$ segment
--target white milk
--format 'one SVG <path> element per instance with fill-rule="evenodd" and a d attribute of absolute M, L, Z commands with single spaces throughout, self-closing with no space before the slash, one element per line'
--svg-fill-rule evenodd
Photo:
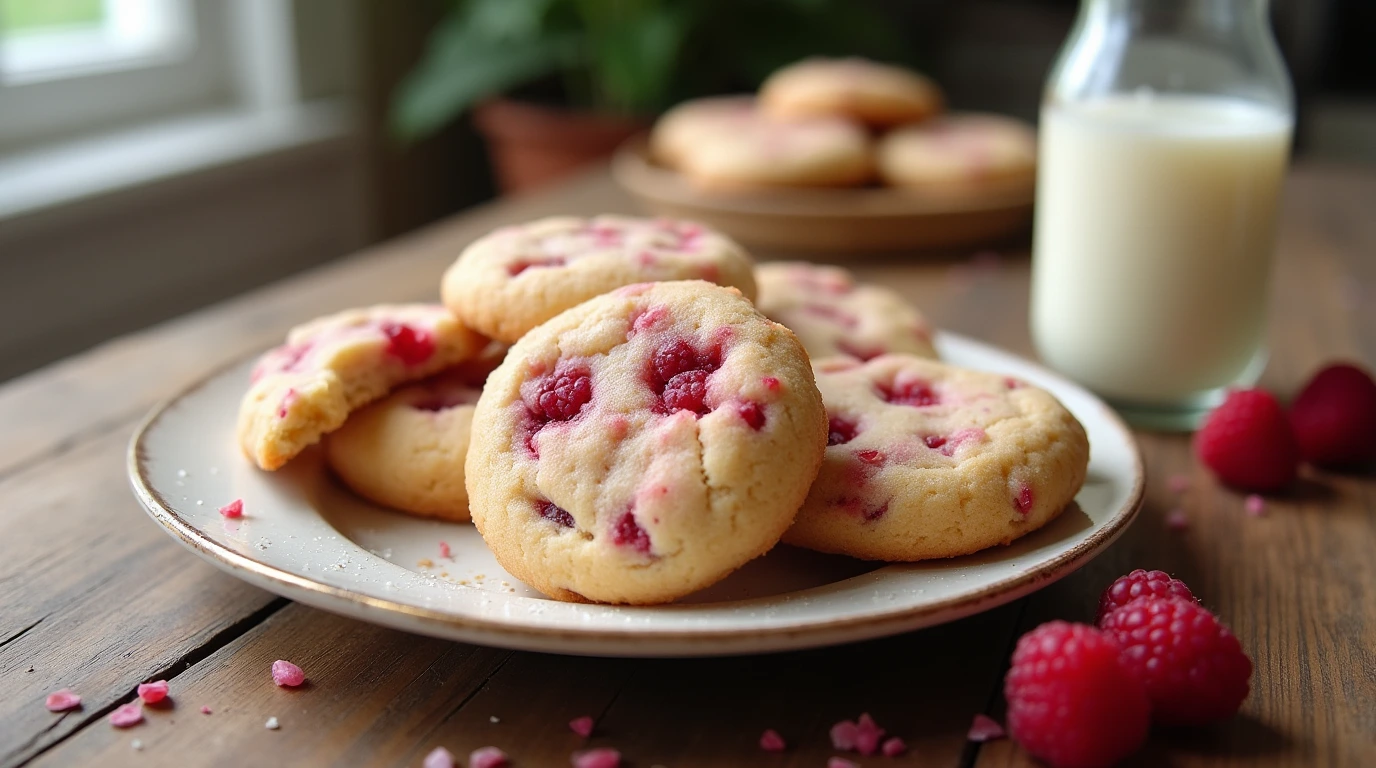
<path fill-rule="evenodd" d="M 1223 98 L 1142 95 L 1110 97 L 1066 107 L 1050 106 L 1041 115 L 1031 330 L 1039 352 L 1050 365 L 1104 395 L 1123 400 L 1166 403 L 1234 382 L 1259 351 L 1263 334 L 1276 211 L 1288 153 L 1291 123 L 1283 113 Z"/>

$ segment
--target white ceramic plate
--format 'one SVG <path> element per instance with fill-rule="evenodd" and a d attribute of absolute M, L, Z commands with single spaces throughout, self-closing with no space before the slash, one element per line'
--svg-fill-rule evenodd
<path fill-rule="evenodd" d="M 472 525 L 415 519 L 380 508 L 353 496 L 332 478 L 313 449 L 276 473 L 259 472 L 242 457 L 233 436 L 235 416 L 252 361 L 246 360 L 207 379 L 154 411 L 133 437 L 127 462 L 134 492 L 156 522 L 204 559 L 249 583 L 312 606 L 408 631 L 487 645 L 561 653 L 618 656 L 686 656 L 764 652 L 827 645 L 894 634 L 961 618 L 1014 600 L 1073 572 L 1114 540 L 1135 517 L 1143 492 L 1142 461 L 1130 432 L 1108 407 L 1083 389 L 1021 358 L 963 337 L 941 333 L 936 346 L 951 363 L 1018 376 L 1052 391 L 1086 426 L 1093 450 L 1087 480 L 1074 505 L 1048 526 L 1010 545 L 959 558 L 914 564 L 880 565 L 781 546 L 713 587 L 667 607 L 622 607 L 563 603 L 547 599 L 501 570 Z M 242 497 L 246 515 L 238 521 L 221 518 L 217 508 Z M 440 541 L 448 543 L 453 558 L 440 557 Z"/>

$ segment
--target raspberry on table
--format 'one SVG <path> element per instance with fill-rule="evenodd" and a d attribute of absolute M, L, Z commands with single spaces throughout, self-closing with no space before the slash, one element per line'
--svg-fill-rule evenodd
<path fill-rule="evenodd" d="M 1333 364 L 1317 372 L 1304 387 L 1291 405 L 1289 417 L 1304 458 L 1317 465 L 1338 468 L 1356 466 L 1376 458 L 1376 383 L 1367 372 L 1351 364 Z"/>
<path fill-rule="evenodd" d="M 301 667 L 288 661 L 278 659 L 271 664 L 271 673 L 274 683 L 282 687 L 298 687 L 305 682 L 305 674 Z"/>
<path fill-rule="evenodd" d="M 1150 705 L 1143 683 L 1119 664 L 1120 645 L 1108 634 L 1086 625 L 1054 620 L 1038 627 L 1019 638 L 1005 682 L 1004 691 L 1008 706 L 1007 724 L 1011 736 L 1033 755 L 1058 768 L 1101 768 L 1112 765 L 1138 749 L 1146 738 L 1150 722 Z"/>
<path fill-rule="evenodd" d="M 1233 717 L 1249 693 L 1252 663 L 1231 631 L 1211 612 L 1191 600 L 1172 598 L 1151 598 L 1139 600 L 1108 614 L 1102 621 L 1102 627 L 1121 647 L 1121 662 L 1126 670 L 1142 681 L 1151 700 L 1154 721 L 1166 725 L 1200 725 Z"/>
<path fill-rule="evenodd" d="M 1137 569 L 1114 581 L 1101 595 L 1095 623 L 1101 625 L 1107 614 L 1138 599 L 1147 597 L 1162 598 L 1174 597 L 1194 601 L 1194 596 L 1185 583 L 1172 577 L 1163 571 Z"/>
<path fill-rule="evenodd" d="M 1194 449 L 1200 461 L 1210 468 L 1224 484 L 1245 490 L 1266 491 L 1280 490 L 1291 483 L 1297 474 L 1300 458 L 1300 449 L 1290 422 L 1279 404 L 1271 394 L 1260 389 L 1230 391 L 1224 402 L 1209 415 L 1195 436 Z"/>

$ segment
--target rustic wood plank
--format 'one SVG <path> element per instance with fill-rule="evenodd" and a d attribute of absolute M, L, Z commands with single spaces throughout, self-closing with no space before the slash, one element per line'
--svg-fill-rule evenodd
<path fill-rule="evenodd" d="M 129 424 L 67 452 L 62 460 L 43 464 L 0 481 L 0 498 L 5 499 L 0 529 L 5 555 L 0 561 L 0 765 L 19 764 L 93 720 L 131 694 L 136 684 L 196 658 L 196 653 L 232 637 L 284 602 L 223 574 L 191 556 L 148 520 L 127 489 L 123 459 Z M 43 709 L 45 694 L 69 686 L 83 696 L 82 710 L 57 716 Z"/>

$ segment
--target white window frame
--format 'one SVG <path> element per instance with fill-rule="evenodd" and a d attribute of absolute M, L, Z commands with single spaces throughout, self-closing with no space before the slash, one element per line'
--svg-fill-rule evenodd
<path fill-rule="evenodd" d="M 190 114 L 229 109 L 262 110 L 290 105 L 298 98 L 291 0 L 165 0 L 170 7 L 180 6 L 186 14 L 194 44 L 156 55 L 112 60 L 67 72 L 36 73 L 32 78 L 17 77 L 0 84 L 0 155 Z"/>

